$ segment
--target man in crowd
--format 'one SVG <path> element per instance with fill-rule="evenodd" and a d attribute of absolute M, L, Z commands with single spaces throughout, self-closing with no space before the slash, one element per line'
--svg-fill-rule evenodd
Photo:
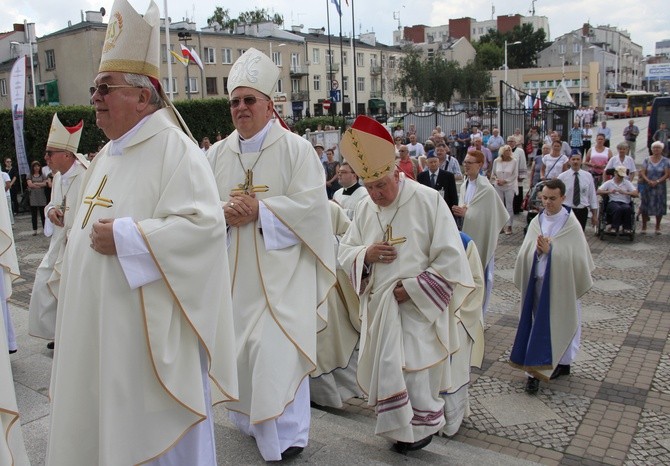
<path fill-rule="evenodd" d="M 60 121 L 57 114 L 54 114 L 44 157 L 52 166 L 55 173 L 51 199 L 44 209 L 53 229 L 49 247 L 35 274 L 35 278 L 29 306 L 29 335 L 48 340 L 47 347 L 53 350 L 56 321 L 57 300 L 60 276 L 67 238 L 72 228 L 79 204 L 80 189 L 88 161 L 85 166 L 79 159 L 77 152 L 83 126 L 83 120 L 73 127 L 65 127 Z"/>
<path fill-rule="evenodd" d="M 272 95 L 279 75 L 279 69 L 266 54 L 250 47 L 233 65 L 228 81 L 232 120 L 236 131 L 209 149 L 208 158 L 216 179 L 219 195 L 229 229 L 230 259 L 229 267 L 233 282 L 232 295 L 234 305 L 240 401 L 227 404 L 233 421 L 242 432 L 254 437 L 261 454 L 266 461 L 277 461 L 300 453 L 308 443 L 310 421 L 309 374 L 316 368 L 316 331 L 325 325 L 327 317 L 324 301 L 335 280 L 335 262 L 330 213 L 326 195 L 324 170 L 310 143 L 282 127 L 282 121 L 274 118 Z"/>
<path fill-rule="evenodd" d="M 333 200 L 343 208 L 348 218 L 352 220 L 357 204 L 364 198 L 368 196 L 367 190 L 359 183 L 358 177 L 349 164 L 343 160 L 338 170 L 338 178 L 339 182 L 342 187 L 333 194 Z"/>
<path fill-rule="evenodd" d="M 414 159 L 419 159 L 417 158 L 421 156 L 426 154 L 424 146 L 419 142 L 417 142 L 417 137 L 415 133 L 409 135 L 409 145 L 407 143 L 408 155 Z"/>
<path fill-rule="evenodd" d="M 489 139 L 487 144 L 487 148 L 491 151 L 493 160 L 497 159 L 499 149 L 505 142 L 502 136 L 501 137 L 498 128 L 493 128 L 491 137 Z"/>
<path fill-rule="evenodd" d="M 425 447 L 444 425 L 444 401 L 440 394 L 444 380 L 450 380 L 448 358 L 460 347 L 457 335 L 455 313 L 474 286 L 466 255 L 453 218 L 435 190 L 404 179 L 395 167 L 393 142 L 386 129 L 373 119 L 361 115 L 345 133 L 340 144 L 343 155 L 363 180 L 371 196 L 360 204 L 354 220 L 340 244 L 339 259 L 360 296 L 362 321 L 358 379 L 377 415 L 376 433 L 394 441 L 396 451 L 404 453 Z"/>
<path fill-rule="evenodd" d="M 583 230 L 585 229 L 589 211 L 591 211 L 591 222 L 594 228 L 597 224 L 598 210 L 599 206 L 592 174 L 582 169 L 582 155 L 576 150 L 572 155 L 569 161 L 570 169 L 561 173 L 558 177 L 564 184 L 566 188 L 564 206 L 569 207 L 575 215 Z"/>
<path fill-rule="evenodd" d="M 502 201 L 486 176 L 479 174 L 484 162 L 484 154 L 475 150 L 468 153 L 464 162 L 465 174 L 465 182 L 461 184 L 459 198 L 460 204 L 451 208 L 454 216 L 464 232 L 475 242 L 482 264 L 485 280 L 485 295 L 483 305 L 483 313 L 486 313 L 493 285 L 494 273 L 494 259 L 499 233 L 509 219 L 509 215 Z"/>
<path fill-rule="evenodd" d="M 457 159 L 451 155 L 451 151 L 449 147 L 446 143 L 442 142 L 437 144 L 435 151 L 435 155 L 438 157 L 440 169 L 447 171 L 453 174 L 455 180 L 459 181 L 463 179 L 460 166 Z"/>
<path fill-rule="evenodd" d="M 563 205 L 565 198 L 565 185 L 560 179 L 546 181 L 541 193 L 544 211 L 532 220 L 517 257 L 514 275 L 514 283 L 521 293 L 521 308 L 518 327 L 510 358 L 510 364 L 527 372 L 525 391 L 530 394 L 538 393 L 540 380 L 546 381 L 569 373 L 580 344 L 580 307 L 579 298 L 592 287 L 591 271 L 595 268 L 586 239 L 577 219 Z"/>
<path fill-rule="evenodd" d="M 427 163 L 428 169 L 419 173 L 417 181 L 422 184 L 430 187 L 438 191 L 445 201 L 450 209 L 454 205 L 458 205 L 458 195 L 454 175 L 439 168 L 439 158 L 434 154 L 427 158 Z M 442 146 L 446 147 L 443 142 Z"/>
<path fill-rule="evenodd" d="M 581 153 L 583 152 L 583 132 L 580 126 L 579 120 L 575 120 L 571 129 L 569 133 L 569 144 L 574 154 L 575 149 Z"/>
<path fill-rule="evenodd" d="M 7 157 L 4 161 L 5 165 L 5 170 L 8 174 L 10 179 L 10 193 L 12 208 L 12 212 L 15 217 L 19 212 L 18 194 L 19 194 L 21 190 L 20 185 L 20 177 L 19 172 L 17 167 L 13 166 L 13 162 L 11 158 Z"/>
<path fill-rule="evenodd" d="M 125 0 L 116 0 L 112 7 L 99 69 L 91 90 L 97 125 L 109 139 L 84 175 L 77 213 L 68 241 L 62 269 L 55 337 L 57 344 L 51 378 L 52 411 L 46 464 L 53 466 L 108 464 L 181 464 L 214 466 L 216 461 L 212 404 L 237 398 L 234 335 L 227 268 L 226 227 L 212 174 L 199 148 L 159 84 L 161 14 L 153 1 L 143 17 Z"/>
<path fill-rule="evenodd" d="M 468 127 L 466 126 L 457 134 L 457 138 L 456 140 L 458 144 L 456 157 L 457 157 L 459 164 L 462 164 L 466 154 L 471 142 L 471 135 Z"/>
<path fill-rule="evenodd" d="M 527 176 L 528 169 L 526 155 L 523 146 L 517 145 L 515 137 L 510 137 L 506 140 L 512 149 L 512 154 L 515 160 L 517 160 L 518 171 L 517 190 L 513 200 L 513 212 L 515 215 L 522 212 L 521 206 L 523 201 L 523 184 Z"/>
<path fill-rule="evenodd" d="M 488 148 L 483 146 L 483 142 L 481 137 L 477 136 L 473 136 L 471 140 L 473 145 L 467 150 L 469 151 L 476 150 L 482 152 L 485 158 L 485 164 L 482 169 L 484 174 L 490 179 L 494 159 L 491 152 Z"/>
<path fill-rule="evenodd" d="M 629 147 L 629 154 L 634 160 L 636 149 L 636 140 L 640 132 L 633 119 L 630 119 L 628 126 L 624 127 L 623 133 L 624 139 L 627 143 Z"/>
<path fill-rule="evenodd" d="M 611 132 L 611 128 L 607 127 L 607 122 L 608 121 L 604 120 L 601 123 L 601 127 L 598 128 L 596 135 L 603 134 L 605 138 L 605 143 L 603 144 L 607 147 L 610 147 Z"/>
<path fill-rule="evenodd" d="M 582 139 L 583 149 L 582 154 L 586 154 L 591 147 L 592 143 L 593 135 L 593 131 L 590 123 L 585 122 L 582 131 Z"/>
<path fill-rule="evenodd" d="M 409 146 L 401 145 L 398 150 L 399 158 L 396 163 L 400 171 L 406 175 L 409 179 L 416 180 L 418 175 L 419 169 L 418 159 L 409 156 Z"/>

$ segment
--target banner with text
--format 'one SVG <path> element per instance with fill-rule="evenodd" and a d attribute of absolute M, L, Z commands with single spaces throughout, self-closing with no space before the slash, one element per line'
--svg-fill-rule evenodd
<path fill-rule="evenodd" d="M 30 171 L 26 155 L 23 132 L 24 126 L 25 89 L 26 81 L 26 58 L 25 55 L 16 60 L 12 68 L 10 78 L 11 105 L 15 142 L 15 148 L 19 172 L 21 174 L 29 175 Z"/>

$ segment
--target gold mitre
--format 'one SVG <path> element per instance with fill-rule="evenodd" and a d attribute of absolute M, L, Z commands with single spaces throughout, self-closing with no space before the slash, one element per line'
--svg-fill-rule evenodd
<path fill-rule="evenodd" d="M 231 94 L 238 87 L 247 87 L 255 89 L 271 98 L 280 73 L 279 69 L 267 55 L 254 48 L 250 48 L 236 60 L 231 69 L 228 79 L 228 93 Z"/>
<path fill-rule="evenodd" d="M 73 127 L 65 127 L 58 118 L 57 113 L 55 113 L 53 117 L 49 135 L 46 147 L 56 149 L 67 151 L 76 154 L 78 149 L 83 127 L 83 120 Z"/>
<path fill-rule="evenodd" d="M 126 0 L 114 0 L 104 42 L 99 72 L 111 71 L 122 72 L 144 75 L 158 80 L 160 75 L 160 15 L 158 7 L 152 0 L 144 16 L 138 14 Z"/>
<path fill-rule="evenodd" d="M 391 173 L 395 168 L 395 147 L 391 136 L 385 127 L 374 119 L 366 116 L 358 116 L 350 129 L 346 130 L 340 142 L 340 151 L 355 173 L 366 182 L 375 181 Z"/>

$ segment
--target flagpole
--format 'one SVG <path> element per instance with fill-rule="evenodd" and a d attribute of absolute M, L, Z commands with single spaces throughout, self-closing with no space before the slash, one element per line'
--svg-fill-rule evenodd
<path fill-rule="evenodd" d="M 165 29 L 166 55 L 168 74 L 168 93 L 170 101 L 174 100 L 173 99 L 172 70 L 172 58 L 170 55 L 170 20 L 168 12 L 167 0 L 164 0 L 164 11 L 165 15 L 164 19 Z"/>
<path fill-rule="evenodd" d="M 340 55 L 340 69 L 341 73 L 340 90 L 341 100 L 340 98 L 342 104 L 341 109 L 341 113 L 344 114 L 344 91 L 343 87 L 344 81 L 344 68 L 343 51 L 342 28 L 342 6 L 340 2 L 339 28 L 339 33 Z"/>
<path fill-rule="evenodd" d="M 354 106 L 354 110 L 353 114 L 358 114 L 357 99 L 357 87 L 356 58 L 355 35 L 355 21 L 354 4 L 354 0 L 351 0 L 352 22 L 352 36 L 351 40 L 352 50 L 352 58 L 351 62 L 352 64 L 353 72 Z"/>
<path fill-rule="evenodd" d="M 330 91 L 332 91 L 332 78 L 333 74 L 332 69 L 332 59 L 331 36 L 330 30 L 329 7 L 329 1 L 331 0 L 326 0 L 327 18 L 328 49 L 328 90 L 329 88 L 328 101 L 330 98 Z M 333 113 L 333 116 L 336 112 L 335 102 L 331 102 L 330 107 L 328 111 Z"/>

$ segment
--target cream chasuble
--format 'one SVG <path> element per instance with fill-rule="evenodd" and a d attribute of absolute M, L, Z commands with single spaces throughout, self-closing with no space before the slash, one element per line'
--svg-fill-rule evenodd
<path fill-rule="evenodd" d="M 4 316 L 0 316 L 0 465 L 24 466 L 29 464 L 24 444 L 15 393 L 14 383 L 7 344 L 7 333 Z M 8 300 L 12 293 L 12 282 L 19 277 L 19 270 L 8 207 L 6 202 L 0 202 L 0 245 L 0 280 L 2 280 L 0 292 L 0 299 Z"/>
<path fill-rule="evenodd" d="M 35 278 L 29 306 L 29 335 L 53 341 L 56 322 L 56 310 L 62 263 L 69 233 L 73 225 L 77 211 L 80 188 L 86 168 L 80 162 L 75 162 L 65 175 L 58 173 L 54 174 L 51 201 L 45 208 L 45 212 L 49 211 L 51 207 L 56 207 L 64 211 L 64 227 L 54 225 L 48 251 L 43 258 L 35 274 Z"/>
<path fill-rule="evenodd" d="M 226 404 L 227 408 L 248 415 L 252 425 L 279 417 L 293 400 L 299 385 L 316 367 L 316 333 L 327 321 L 326 295 L 335 283 L 335 263 L 323 168 L 311 145 L 303 138 L 285 137 L 290 134 L 276 121 L 268 129 L 259 152 L 241 153 L 238 132 L 234 131 L 228 138 L 213 145 L 207 155 L 217 183 L 220 200 L 225 204 L 231 192 L 246 181 L 248 169 L 253 171 L 253 185 L 267 187 L 256 193 L 256 197 L 300 241 L 288 247 L 268 250 L 258 221 L 236 228 L 229 228 L 230 247 L 229 252 L 240 390 L 240 401 Z"/>
<path fill-rule="evenodd" d="M 206 409 L 201 368 L 200 347 L 207 354 L 212 403 L 236 399 L 237 390 L 232 313 L 230 300 L 224 220 L 211 171 L 199 150 L 179 128 L 169 108 L 154 112 L 130 138 L 121 156 L 110 156 L 110 143 L 98 154 L 85 175 L 81 189 L 79 208 L 71 231 L 62 270 L 56 330 L 57 341 L 51 382 L 52 412 L 47 464 L 51 466 L 82 464 L 110 465 L 148 462 L 170 449 L 190 428 L 205 418 Z M 90 248 L 91 225 L 100 218 L 133 218 L 163 278 L 136 289 L 130 289 L 117 257 L 102 255 Z"/>
<path fill-rule="evenodd" d="M 550 264 L 544 275 L 544 285 L 548 285 L 549 296 L 547 301 L 538 296 L 535 287 L 529 291 L 529 284 L 534 262 L 538 261 L 536 254 L 536 244 L 538 235 L 542 234 L 541 223 L 542 214 L 533 219 L 518 254 L 515 266 L 514 283 L 521 293 L 521 310 L 532 293 L 536 302 L 548 302 L 548 308 L 541 305 L 535 312 L 532 323 L 533 328 L 541 315 L 549 325 L 551 350 L 550 361 L 542 365 L 527 365 L 510 362 L 513 366 L 523 369 L 535 377 L 547 381 L 576 334 L 579 323 L 576 301 L 592 287 L 592 273 L 595 267 L 589 247 L 580 224 L 571 211 L 563 227 L 556 234 L 551 236 L 551 249 L 549 255 Z M 537 351 L 529 342 L 525 351 Z M 540 335 L 539 343 L 548 341 Z"/>
<path fill-rule="evenodd" d="M 489 181 L 485 176 L 479 175 L 476 181 L 477 187 L 475 195 L 469 204 L 463 222 L 462 231 L 475 241 L 484 271 L 494 255 L 500 231 L 509 219 L 509 214 L 497 193 Z M 460 188 L 460 199 L 466 199 L 467 182 L 463 182 Z"/>
<path fill-rule="evenodd" d="M 368 197 L 359 204 L 355 217 L 340 245 L 339 260 L 360 295 L 362 321 L 358 378 L 359 384 L 369 396 L 369 405 L 376 406 L 377 416 L 376 433 L 404 442 L 415 442 L 439 430 L 444 423 L 443 401 L 438 394 L 445 379 L 450 386 L 449 366 L 444 361 L 459 348 L 456 323 L 456 311 L 474 287 L 473 280 L 460 236 L 452 216 L 438 192 L 410 180 L 405 180 L 395 201 L 389 207 L 379 208 Z M 406 242 L 396 243 L 397 257 L 391 264 L 374 263 L 367 278 L 363 279 L 365 251 L 370 245 L 383 239 L 390 223 L 394 239 L 405 238 Z M 392 292 L 399 280 L 412 299 L 400 305 Z"/>

